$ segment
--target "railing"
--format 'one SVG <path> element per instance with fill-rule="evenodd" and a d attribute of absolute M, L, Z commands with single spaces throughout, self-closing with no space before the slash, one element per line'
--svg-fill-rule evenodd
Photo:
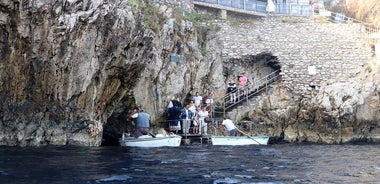
<path fill-rule="evenodd" d="M 287 15 L 285 14 L 294 15 L 301 15 L 306 16 L 318 14 L 323 15 L 329 17 L 331 22 L 338 23 L 358 23 L 361 25 L 363 25 L 367 33 L 371 34 L 380 32 L 380 27 L 375 26 L 365 22 L 352 18 L 348 17 L 341 13 L 336 13 L 324 10 L 314 9 L 314 6 L 309 4 L 306 1 L 298 4 L 296 3 L 275 3 L 275 10 L 274 14 L 280 14 Z M 266 9 L 267 5 L 267 2 L 255 0 L 192 0 L 195 2 L 199 2 L 216 5 L 224 7 L 234 8 L 249 11 L 261 13 L 267 13 Z"/>
<path fill-rule="evenodd" d="M 213 4 L 225 7 L 229 7 L 249 11 L 263 13 L 267 13 L 266 9 L 267 5 L 267 2 L 260 1 L 256 0 L 193 0 L 196 2 L 201 2 L 211 4 Z M 280 14 L 301 15 L 306 15 L 304 16 L 313 15 L 314 13 L 314 8 L 312 5 L 306 4 L 284 3 L 275 3 L 275 10 L 274 14 Z"/>
<path fill-rule="evenodd" d="M 280 4 L 275 4 L 275 14 L 282 14 L 299 15 L 303 15 L 307 16 L 312 15 L 314 14 L 314 10 L 312 5 L 308 5 L 292 4 L 282 4 L 278 3 Z"/>
<path fill-rule="evenodd" d="M 361 21 L 350 17 L 348 17 L 341 13 L 338 13 L 327 11 L 323 12 L 320 12 L 320 14 L 325 16 L 329 18 L 329 21 L 334 23 L 349 24 L 354 23 L 359 24 L 363 27 L 367 34 L 373 34 L 375 33 L 380 34 L 380 27 L 372 25 L 372 24 Z M 380 37 L 378 38 L 379 40 L 380 38 Z M 379 34 L 378 36 L 380 36 Z"/>
<path fill-rule="evenodd" d="M 248 103 L 249 98 L 250 98 L 256 95 L 265 90 L 267 90 L 270 85 L 280 79 L 280 70 L 277 70 L 273 72 L 258 80 L 256 80 L 252 83 L 248 85 L 247 93 L 244 94 L 240 89 L 236 92 L 235 92 L 237 97 L 237 101 L 231 103 L 230 100 L 230 95 L 232 94 L 227 94 L 220 98 L 215 100 L 215 101 L 219 103 L 219 105 L 214 105 L 212 111 L 212 116 L 213 118 L 217 116 L 217 114 L 221 114 L 225 115 L 226 111 L 229 110 L 245 101 Z"/>

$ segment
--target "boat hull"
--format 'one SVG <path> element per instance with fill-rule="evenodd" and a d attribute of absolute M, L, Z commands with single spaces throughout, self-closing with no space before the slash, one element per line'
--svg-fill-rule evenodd
<path fill-rule="evenodd" d="M 267 136 L 249 136 L 251 137 L 245 136 L 212 136 L 211 139 L 212 145 L 267 145 L 269 140 L 269 137 Z"/>
<path fill-rule="evenodd" d="M 132 147 L 176 147 L 180 146 L 181 141 L 182 137 L 177 135 L 171 135 L 167 136 L 162 136 L 158 137 L 144 136 L 137 138 L 131 137 L 123 138 L 120 140 L 120 144 L 121 146 Z"/>

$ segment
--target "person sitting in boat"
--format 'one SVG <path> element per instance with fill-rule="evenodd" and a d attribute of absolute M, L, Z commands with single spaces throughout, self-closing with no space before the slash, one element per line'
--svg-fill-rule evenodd
<path fill-rule="evenodd" d="M 142 110 L 144 109 L 138 109 L 136 108 L 130 115 L 129 117 L 134 119 L 135 120 L 135 124 L 136 130 L 134 135 L 136 138 L 143 135 L 147 135 L 149 131 L 150 125 L 150 115 L 147 113 Z"/>
<path fill-rule="evenodd" d="M 222 120 L 222 124 L 220 125 L 221 127 L 219 128 L 223 128 L 223 126 L 226 128 L 230 135 L 231 136 L 237 136 L 238 131 L 236 126 L 234 125 L 233 121 L 226 116 L 225 115 L 223 122 Z"/>

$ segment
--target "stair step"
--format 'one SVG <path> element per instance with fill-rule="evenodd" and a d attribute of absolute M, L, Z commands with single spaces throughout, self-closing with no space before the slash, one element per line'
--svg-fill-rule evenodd
<path fill-rule="evenodd" d="M 223 103 L 222 106 L 215 106 L 212 110 L 212 117 L 224 117 L 224 116 L 226 112 L 230 112 L 238 107 L 243 106 L 247 106 L 247 104 L 251 105 L 255 105 L 251 103 L 245 103 L 250 99 L 257 96 L 263 92 L 265 90 L 276 82 L 280 80 L 280 70 L 277 70 L 260 79 L 258 84 L 256 83 L 250 86 L 248 86 L 248 89 L 252 89 L 254 90 L 248 92 L 248 95 L 244 96 L 240 95 L 237 102 L 233 103 L 229 103 L 230 99 L 228 95 L 228 94 L 218 99 Z"/>

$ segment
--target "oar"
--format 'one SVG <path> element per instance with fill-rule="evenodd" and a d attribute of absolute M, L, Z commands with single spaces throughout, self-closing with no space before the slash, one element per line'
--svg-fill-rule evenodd
<path fill-rule="evenodd" d="M 148 134 L 152 136 L 154 138 L 157 136 L 152 133 L 153 132 L 148 132 Z"/>
<path fill-rule="evenodd" d="M 260 143 L 252 137 L 250 136 L 245 132 L 236 127 L 236 129 L 240 132 L 253 140 L 260 145 L 262 144 Z"/>

